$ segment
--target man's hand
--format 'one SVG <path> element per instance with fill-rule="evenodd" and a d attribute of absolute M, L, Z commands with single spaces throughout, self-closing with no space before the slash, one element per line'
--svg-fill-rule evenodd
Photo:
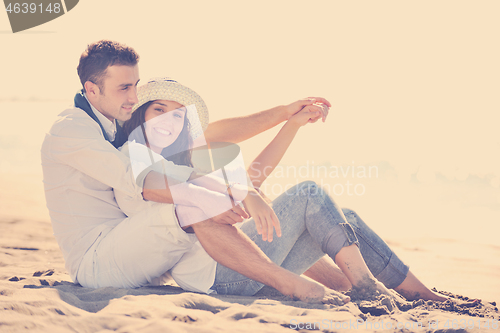
<path fill-rule="evenodd" d="M 288 121 L 298 126 L 303 126 L 308 123 L 314 123 L 320 118 L 324 117 L 325 113 L 327 116 L 329 108 L 324 104 L 315 104 L 306 106 L 300 111 L 290 117 Z"/>
<path fill-rule="evenodd" d="M 328 108 L 331 107 L 331 103 L 327 100 L 323 98 L 319 97 L 308 97 L 292 103 L 285 106 L 287 121 L 292 116 L 302 110 L 304 107 L 314 105 L 316 104 L 315 111 L 319 111 L 322 112 L 322 119 L 324 123 L 328 114 Z M 318 105 L 324 105 L 327 107 L 321 107 Z M 320 118 L 316 119 L 317 120 Z"/>
<path fill-rule="evenodd" d="M 275 229 L 278 237 L 281 237 L 281 232 L 280 223 L 278 218 L 272 208 L 267 203 L 255 190 L 251 190 L 243 202 L 245 208 L 250 215 L 255 220 L 256 227 L 258 234 L 262 234 L 262 240 L 272 242 L 273 238 L 273 228 Z"/>

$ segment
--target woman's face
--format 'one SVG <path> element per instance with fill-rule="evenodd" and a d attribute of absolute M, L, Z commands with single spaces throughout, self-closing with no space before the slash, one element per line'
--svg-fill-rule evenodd
<path fill-rule="evenodd" d="M 148 142 L 151 149 L 160 154 L 163 148 L 167 147 L 176 141 L 183 128 L 186 114 L 186 110 L 181 104 L 174 101 L 162 100 L 156 100 L 150 104 L 145 113 L 145 129 Z"/>

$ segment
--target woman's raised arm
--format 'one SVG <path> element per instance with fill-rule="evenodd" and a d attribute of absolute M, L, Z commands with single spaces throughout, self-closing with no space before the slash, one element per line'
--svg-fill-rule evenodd
<path fill-rule="evenodd" d="M 271 174 L 282 158 L 295 136 L 299 128 L 309 122 L 315 122 L 322 117 L 326 110 L 326 114 L 328 111 L 328 107 L 323 104 L 307 105 L 302 110 L 291 117 L 282 128 L 277 135 L 259 155 L 255 159 L 250 165 L 247 171 L 254 187 L 259 188 L 266 178 Z"/>
<path fill-rule="evenodd" d="M 279 106 L 274 108 L 249 115 L 224 119 L 210 123 L 204 133 L 206 142 L 228 142 L 237 143 L 248 139 L 275 126 L 291 117 L 307 106 L 313 105 L 315 103 L 320 103 L 328 107 L 332 106 L 329 101 L 321 97 L 309 97 L 297 101 L 287 105 Z M 329 113 L 327 107 L 322 115 L 323 123 Z"/>

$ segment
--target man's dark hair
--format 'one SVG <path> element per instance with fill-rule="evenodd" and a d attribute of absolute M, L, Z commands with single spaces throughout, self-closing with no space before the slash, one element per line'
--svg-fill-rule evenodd
<path fill-rule="evenodd" d="M 117 42 L 106 40 L 102 40 L 88 45 L 86 50 L 81 55 L 77 71 L 84 90 L 85 81 L 89 81 L 99 86 L 102 91 L 103 88 L 103 81 L 106 75 L 107 69 L 109 66 L 118 65 L 135 66 L 139 60 L 139 56 L 133 48 L 124 45 Z"/>

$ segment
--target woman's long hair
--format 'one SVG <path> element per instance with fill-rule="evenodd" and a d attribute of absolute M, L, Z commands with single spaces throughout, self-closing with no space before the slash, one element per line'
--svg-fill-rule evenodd
<path fill-rule="evenodd" d="M 193 167 L 191 159 L 191 149 L 193 145 L 192 139 L 190 133 L 191 126 L 186 112 L 184 119 L 184 125 L 182 130 L 177 139 L 169 146 L 163 149 L 161 155 L 166 159 L 178 165 L 184 165 Z M 143 144 L 148 146 L 148 142 L 144 126 L 145 122 L 145 113 L 147 109 L 154 101 L 149 101 L 138 108 L 134 111 L 131 118 L 123 124 L 123 129 L 128 138 L 128 142 L 134 140 L 138 143 Z"/>

